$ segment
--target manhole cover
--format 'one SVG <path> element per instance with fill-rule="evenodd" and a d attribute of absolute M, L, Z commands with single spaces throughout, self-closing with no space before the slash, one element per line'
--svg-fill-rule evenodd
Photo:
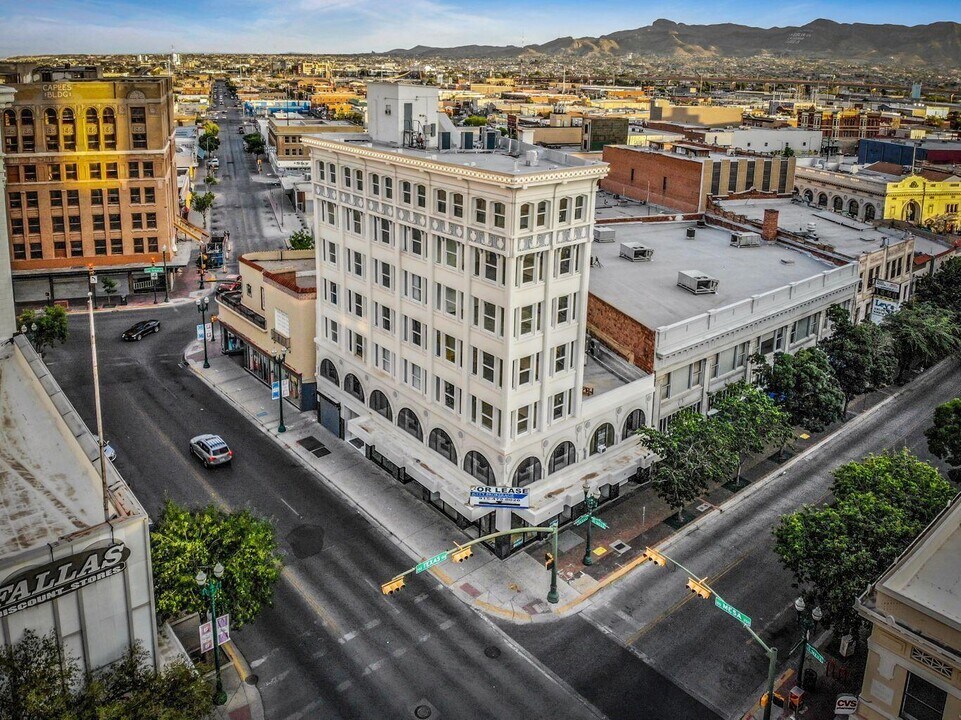
<path fill-rule="evenodd" d="M 296 558 L 301 559 L 313 556 L 321 551 L 323 547 L 324 531 L 322 527 L 317 525 L 302 525 L 295 528 L 288 534 L 287 539 Z"/>
<path fill-rule="evenodd" d="M 430 707 L 426 705 L 420 705 L 415 708 L 414 713 L 415 717 L 421 720 L 425 720 L 431 717 L 432 711 Z"/>
<path fill-rule="evenodd" d="M 484 649 L 484 653 L 488 658 L 495 659 L 500 657 L 501 653 L 501 648 L 494 646 L 490 646 Z"/>
<path fill-rule="evenodd" d="M 244 682 L 249 685 L 253 686 L 257 684 L 260 678 L 255 674 L 251 673 L 245 678 Z"/>

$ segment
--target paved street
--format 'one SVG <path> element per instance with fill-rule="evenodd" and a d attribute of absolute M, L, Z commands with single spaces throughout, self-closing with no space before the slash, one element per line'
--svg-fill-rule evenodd
<path fill-rule="evenodd" d="M 679 686 L 725 718 L 739 718 L 758 699 L 767 674 L 767 657 L 736 621 L 686 590 L 684 574 L 648 564 L 599 594 L 592 608 L 579 616 L 548 626 L 511 626 L 508 631 L 553 670 L 612 718 L 709 717 L 676 711 L 673 685 Z M 868 417 L 850 423 L 843 431 L 787 470 L 785 474 L 724 513 L 716 514 L 700 528 L 662 547 L 668 553 L 710 583 L 729 602 L 753 618 L 752 628 L 779 649 L 780 669 L 797 664 L 797 654 L 787 659 L 786 654 L 799 637 L 792 603 L 798 592 L 791 588 L 791 575 L 782 570 L 772 551 L 772 528 L 780 514 L 827 499 L 831 470 L 838 465 L 884 449 L 905 447 L 929 460 L 923 431 L 929 426 L 934 406 L 961 394 L 961 369 L 954 359 L 917 379 L 898 397 Z"/>

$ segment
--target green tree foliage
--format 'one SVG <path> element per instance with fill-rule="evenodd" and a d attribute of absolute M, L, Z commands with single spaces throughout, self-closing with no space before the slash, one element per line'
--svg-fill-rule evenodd
<path fill-rule="evenodd" d="M 308 230 L 298 230 L 291 235 L 289 239 L 290 247 L 295 250 L 313 249 L 315 246 L 315 241 L 312 233 Z"/>
<path fill-rule="evenodd" d="M 220 140 L 217 135 L 205 132 L 205 133 L 201 135 L 198 141 L 199 146 L 208 153 L 216 151 L 220 146 Z"/>
<path fill-rule="evenodd" d="M 478 127 L 482 127 L 488 124 L 487 118 L 483 116 L 475 115 L 471 115 L 464 119 L 462 124 L 465 126 Z"/>
<path fill-rule="evenodd" d="M 829 308 L 827 315 L 834 327 L 833 334 L 819 343 L 819 347 L 826 354 L 844 394 L 844 410 L 846 414 L 848 402 L 858 395 L 885 386 L 894 380 L 897 370 L 897 359 L 890 336 L 878 326 L 869 322 L 854 325 L 850 320 L 849 312 L 837 304 Z"/>
<path fill-rule="evenodd" d="M 202 194 L 194 194 L 191 199 L 191 208 L 201 214 L 206 225 L 208 213 L 214 204 L 215 196 L 213 193 L 208 191 Z"/>
<path fill-rule="evenodd" d="M 744 382 L 739 382 L 726 387 L 723 393 L 714 400 L 713 407 L 717 412 L 712 422 L 727 424 L 733 447 L 738 454 L 737 474 L 738 480 L 746 454 L 759 453 L 771 446 L 781 446 L 791 438 L 793 433 L 789 415 L 764 392 L 755 386 Z"/>
<path fill-rule="evenodd" d="M 106 275 L 102 280 L 101 284 L 102 284 L 104 291 L 108 298 L 113 296 L 117 291 L 117 282 L 111 278 Z"/>
<path fill-rule="evenodd" d="M 897 380 L 905 381 L 911 371 L 918 367 L 929 367 L 958 349 L 961 334 L 953 312 L 928 302 L 904 304 L 900 311 L 885 317 L 882 326 L 891 336 L 898 363 Z"/>
<path fill-rule="evenodd" d="M 935 410 L 932 427 L 928 428 L 925 432 L 928 442 L 928 449 L 932 454 L 946 462 L 954 468 L 948 473 L 954 481 L 961 480 L 961 438 L 961 398 L 956 398 L 938 406 Z"/>
<path fill-rule="evenodd" d="M 208 120 L 208 121 L 204 123 L 203 128 L 204 134 L 207 134 L 215 136 L 219 136 L 220 130 L 219 126 L 217 123 Z"/>
<path fill-rule="evenodd" d="M 795 580 L 825 612 L 825 621 L 841 633 L 853 632 L 860 624 L 853 606 L 855 600 L 947 504 L 953 493 L 952 488 L 935 469 L 904 450 L 865 458 L 842 466 L 835 471 L 832 492 L 836 500 L 833 505 L 820 508 L 807 506 L 797 512 L 783 516 L 775 530 L 775 550 L 784 566 L 793 573 Z"/>
<path fill-rule="evenodd" d="M 24 310 L 17 318 L 17 328 L 26 328 L 26 334 L 37 353 L 43 357 L 46 350 L 58 342 L 61 344 L 65 343 L 68 335 L 66 310 L 62 307 L 57 305 L 46 306 L 40 311 L 30 309 Z M 36 331 L 32 328 L 36 324 Z"/>
<path fill-rule="evenodd" d="M 249 510 L 229 513 L 212 505 L 191 511 L 168 500 L 164 506 L 151 537 L 156 605 L 158 614 L 164 620 L 194 611 L 205 612 L 208 606 L 194 580 L 197 570 L 220 563 L 224 566 L 223 589 L 218 598 L 218 611 L 229 612 L 235 628 L 253 620 L 263 607 L 271 604 L 274 584 L 280 576 L 281 564 L 274 528 L 269 521 L 255 517 Z"/>
<path fill-rule="evenodd" d="M 264 138 L 258 133 L 244 134 L 243 139 L 245 147 L 245 151 L 250 154 L 261 155 L 266 152 L 266 148 Z"/>
<path fill-rule="evenodd" d="M 147 661 L 147 653 L 139 646 L 130 650 L 117 662 L 94 675 L 83 675 L 76 660 L 68 655 L 53 635 L 39 636 L 28 630 L 17 644 L 0 649 L 0 720 L 196 720 L 210 716 L 212 709 L 212 696 L 210 687 L 195 669 L 181 662 L 175 662 L 157 673 Z"/>
<path fill-rule="evenodd" d="M 914 297 L 917 302 L 931 303 L 952 312 L 957 316 L 961 316 L 961 257 L 952 257 L 942 264 L 935 273 L 923 277 L 918 280 Z"/>
<path fill-rule="evenodd" d="M 680 516 L 684 506 L 691 502 L 708 489 L 710 483 L 725 480 L 735 472 L 739 462 L 738 452 L 733 448 L 731 427 L 724 423 L 716 423 L 689 409 L 678 412 L 666 432 L 644 426 L 637 432 L 642 442 L 660 458 L 651 472 L 657 494 Z"/>
<path fill-rule="evenodd" d="M 763 357 L 755 356 L 753 361 L 761 363 L 756 371 L 761 386 L 772 395 L 788 413 L 792 424 L 818 431 L 841 418 L 845 400 L 844 394 L 826 354 L 818 348 L 803 348 L 793 355 L 785 353 L 776 353 L 772 365 L 765 364 Z"/>

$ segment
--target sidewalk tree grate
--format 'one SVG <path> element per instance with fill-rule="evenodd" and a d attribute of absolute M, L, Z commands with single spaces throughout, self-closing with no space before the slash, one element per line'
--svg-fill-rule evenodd
<path fill-rule="evenodd" d="M 622 555 L 626 552 L 632 547 L 621 540 L 616 540 L 610 543 L 610 547 L 618 553 L 618 554 Z"/>
<path fill-rule="evenodd" d="M 330 454 L 330 450 L 314 436 L 311 435 L 296 441 L 309 452 L 318 458 L 320 458 Z"/>

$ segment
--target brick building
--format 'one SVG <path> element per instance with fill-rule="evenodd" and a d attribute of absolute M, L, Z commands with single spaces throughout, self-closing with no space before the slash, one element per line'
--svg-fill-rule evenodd
<path fill-rule="evenodd" d="M 857 109 L 833 109 L 809 108 L 797 111 L 797 127 L 800 129 L 821 131 L 826 142 L 863 139 L 889 135 L 900 126 L 900 115 Z"/>
<path fill-rule="evenodd" d="M 170 272 L 178 265 L 174 221 L 178 213 L 173 116 L 173 95 L 170 77 L 127 77 L 103 79 L 96 68 L 50 68 L 27 64 L 1 64 L 0 75 L 16 93 L 14 105 L 2 112 L 3 143 L 8 184 L 6 198 L 15 294 L 17 302 L 87 298 L 89 270 L 116 280 L 118 294 L 153 291 L 152 279 L 142 269 L 165 258 Z"/>
<path fill-rule="evenodd" d="M 609 175 L 601 181 L 601 188 L 610 192 L 684 212 L 700 212 L 706 210 L 708 197 L 725 197 L 754 191 L 776 195 L 791 194 L 794 183 L 795 157 L 720 152 L 709 146 L 687 142 L 666 143 L 651 143 L 650 147 L 605 146 L 602 159 L 610 165 Z"/>

